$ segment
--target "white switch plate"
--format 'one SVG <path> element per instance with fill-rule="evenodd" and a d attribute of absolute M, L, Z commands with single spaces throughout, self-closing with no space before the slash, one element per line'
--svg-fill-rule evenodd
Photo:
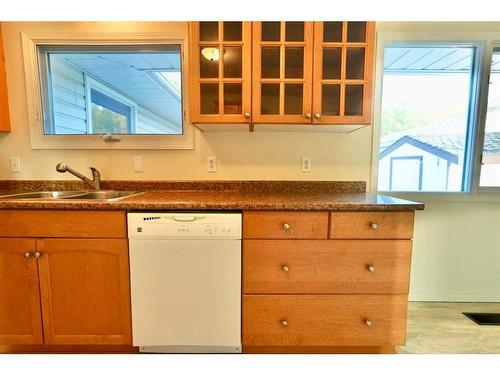
<path fill-rule="evenodd" d="M 20 157 L 11 157 L 10 159 L 10 163 L 11 171 L 17 173 L 17 172 L 21 172 L 21 161 Z"/>
<path fill-rule="evenodd" d="M 311 172 L 312 167 L 311 162 L 311 158 L 309 157 L 302 157 L 301 162 L 301 171 L 304 172 Z"/>
<path fill-rule="evenodd" d="M 210 172 L 216 172 L 217 170 L 217 162 L 216 157 L 208 157 L 207 160 L 207 171 Z"/>
<path fill-rule="evenodd" d="M 143 159 L 141 156 L 134 156 L 133 158 L 134 172 L 144 172 Z"/>

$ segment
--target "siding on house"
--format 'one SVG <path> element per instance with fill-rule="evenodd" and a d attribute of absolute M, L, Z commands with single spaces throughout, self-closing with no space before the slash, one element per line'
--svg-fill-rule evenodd
<path fill-rule="evenodd" d="M 73 65 L 67 62 L 62 58 L 52 54 L 50 57 L 50 63 L 51 79 L 49 84 L 51 85 L 53 106 L 53 119 L 54 117 L 53 130 L 53 134 L 87 134 L 87 119 L 85 90 L 84 73 Z M 136 133 L 141 134 L 179 134 L 179 129 L 176 125 L 161 118 L 143 106 L 137 104 L 136 124 Z"/>

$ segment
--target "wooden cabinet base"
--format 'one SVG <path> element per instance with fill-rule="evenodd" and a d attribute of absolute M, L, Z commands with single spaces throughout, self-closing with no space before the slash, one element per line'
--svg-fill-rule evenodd
<path fill-rule="evenodd" d="M 0 353 L 8 354 L 9 353 L 71 353 L 75 354 L 82 353 L 88 354 L 97 353 L 95 354 L 104 353 L 122 353 L 127 354 L 139 352 L 139 348 L 128 345 L 0 345 Z"/>
<path fill-rule="evenodd" d="M 360 347 L 352 346 L 243 346 L 243 353 L 248 354 L 395 354 L 395 346 L 358 346 Z"/>

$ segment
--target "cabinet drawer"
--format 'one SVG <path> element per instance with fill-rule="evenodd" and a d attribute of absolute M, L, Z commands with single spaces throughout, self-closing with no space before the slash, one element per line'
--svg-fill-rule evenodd
<path fill-rule="evenodd" d="M 254 346 L 336 346 L 404 345 L 406 333 L 407 295 L 278 295 L 274 296 L 266 295 L 243 295 L 243 345 Z"/>
<path fill-rule="evenodd" d="M 246 211 L 243 217 L 243 234 L 244 238 L 265 238 L 288 239 L 323 239 L 327 238 L 328 230 L 328 212 L 298 212 L 266 211 Z"/>
<path fill-rule="evenodd" d="M 332 212 L 330 223 L 330 238 L 339 239 L 359 238 L 372 239 L 411 239 L 413 236 L 413 230 L 414 212 Z"/>
<path fill-rule="evenodd" d="M 55 237 L 66 238 L 70 237 L 77 238 L 126 238 L 126 219 L 124 211 L 62 210 L 2 210 L 0 213 L 0 237 L 43 237 L 48 238 Z"/>
<path fill-rule="evenodd" d="M 407 294 L 408 290 L 412 242 L 408 240 L 298 240 L 294 241 L 278 240 L 245 240 L 243 247 L 243 293 L 263 293 L 267 294 L 292 293 L 384 293 Z"/>

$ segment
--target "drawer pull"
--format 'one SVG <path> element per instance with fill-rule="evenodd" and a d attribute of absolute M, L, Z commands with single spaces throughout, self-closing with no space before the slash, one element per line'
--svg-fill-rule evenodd
<path fill-rule="evenodd" d="M 282 271 L 286 273 L 289 271 L 289 267 L 285 265 L 282 266 Z"/>
<path fill-rule="evenodd" d="M 371 227 L 373 230 L 377 230 L 379 227 L 380 226 L 376 223 L 371 223 Z"/>
<path fill-rule="evenodd" d="M 288 326 L 288 322 L 286 320 L 282 320 L 281 322 L 281 326 L 283 327 L 287 327 Z"/>
<path fill-rule="evenodd" d="M 290 229 L 290 225 L 288 223 L 284 223 L 283 225 L 283 229 L 285 230 L 289 230 Z"/>
<path fill-rule="evenodd" d="M 372 321 L 367 319 L 367 320 L 364 321 L 365 325 L 369 327 L 373 326 L 373 322 Z"/>
<path fill-rule="evenodd" d="M 27 258 L 28 258 L 32 255 L 31 254 L 30 252 L 26 252 L 25 254 L 24 252 L 24 257 Z"/>
<path fill-rule="evenodd" d="M 371 272 L 375 272 L 376 270 L 377 269 L 373 266 L 368 266 L 368 271 Z"/>

